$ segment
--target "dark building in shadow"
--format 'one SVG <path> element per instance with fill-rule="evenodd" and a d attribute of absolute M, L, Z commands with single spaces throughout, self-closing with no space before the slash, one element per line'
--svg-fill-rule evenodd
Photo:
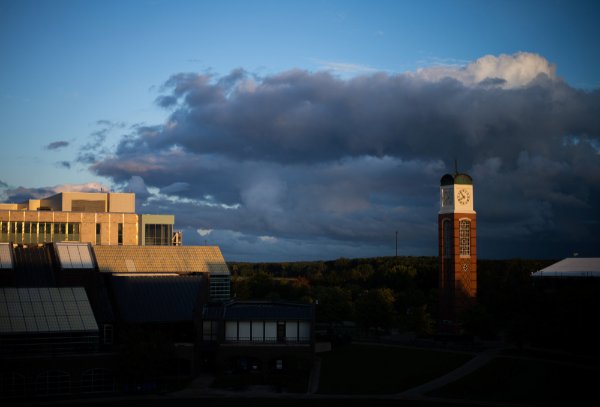
<path fill-rule="evenodd" d="M 314 344 L 314 307 L 310 305 L 230 301 L 230 274 L 219 248 L 214 246 L 103 246 L 77 242 L 30 244 L 0 243 L 0 400 L 61 398 L 158 391 L 174 381 L 190 378 L 202 369 L 212 369 L 220 374 L 244 371 L 251 372 L 263 382 L 275 381 L 304 373 L 311 367 Z"/>

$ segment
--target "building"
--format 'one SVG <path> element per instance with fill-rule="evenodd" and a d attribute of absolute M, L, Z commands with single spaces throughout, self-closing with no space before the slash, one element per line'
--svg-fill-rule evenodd
<path fill-rule="evenodd" d="M 180 243 L 180 235 L 173 231 L 174 215 L 137 214 L 135 210 L 135 193 L 87 192 L 63 192 L 46 198 L 29 200 L 21 203 L 0 203 L 0 242 L 11 242 L 19 244 L 35 244 L 67 241 L 74 242 L 85 242 L 97 245 L 172 245 L 175 239 Z"/>
<path fill-rule="evenodd" d="M 230 271 L 218 247 L 172 245 L 181 236 L 173 231 L 174 216 L 170 215 L 139 215 L 135 213 L 135 195 L 118 193 L 65 193 L 17 204 L 0 204 L 0 377 L 0 400 L 63 398 L 158 390 L 168 378 L 189 377 L 204 368 L 216 368 L 222 375 L 234 370 L 260 382 L 283 382 L 304 386 L 313 360 L 314 346 L 314 305 L 276 302 L 231 302 Z"/>
<path fill-rule="evenodd" d="M 586 258 L 575 257 L 571 258 L 567 258 L 535 272 L 531 275 L 534 280 L 563 279 L 581 279 L 600 278 L 600 258 Z"/>
<path fill-rule="evenodd" d="M 455 334 L 460 332 L 459 318 L 462 311 L 476 298 L 477 292 L 476 222 L 476 213 L 474 209 L 474 194 L 472 178 L 466 174 L 457 172 L 453 174 L 445 174 L 440 180 L 440 210 L 438 216 L 439 279 L 440 308 L 439 313 L 439 333 Z"/>
<path fill-rule="evenodd" d="M 314 360 L 315 344 L 315 304 L 303 304 L 280 301 L 232 301 L 206 304 L 203 309 L 201 331 L 198 335 L 201 340 L 200 352 L 205 363 L 213 364 L 219 374 L 242 376 L 249 383 L 276 383 L 285 387 L 295 386 L 307 379 Z"/>
<path fill-rule="evenodd" d="M 196 326 L 201 325 L 201 309 L 210 299 L 210 291 L 223 297 L 229 271 L 218 246 L 106 246 L 75 242 L 57 242 L 36 245 L 0 243 L 0 400 L 57 398 L 157 390 L 165 377 L 186 377 L 194 373 L 197 366 L 196 339 Z M 210 289 L 210 273 L 218 275 L 217 288 Z"/>

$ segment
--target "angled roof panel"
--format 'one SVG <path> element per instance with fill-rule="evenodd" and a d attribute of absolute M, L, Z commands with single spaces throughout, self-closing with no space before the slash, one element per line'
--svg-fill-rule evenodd
<path fill-rule="evenodd" d="M 100 272 L 117 273 L 200 273 L 209 272 L 213 274 L 229 274 L 229 270 L 218 246 L 92 246 Z"/>
<path fill-rule="evenodd" d="M 600 258 L 583 258 L 576 257 L 572 258 L 566 258 L 543 269 L 536 272 L 532 273 L 532 277 L 536 278 L 551 277 L 561 277 L 565 278 L 574 277 L 600 277 Z"/>
<path fill-rule="evenodd" d="M 0 334 L 47 332 L 99 331 L 88 300 L 83 287 L 71 287 L 29 288 L 24 290 L 9 287 L 0 289 Z M 77 293 L 77 297 L 83 299 L 76 302 L 74 292 Z M 47 301 L 38 301 L 43 298 L 47 298 Z"/>
<path fill-rule="evenodd" d="M 0 269 L 12 269 L 14 268 L 11 253 L 10 243 L 0 243 Z"/>
<path fill-rule="evenodd" d="M 63 269 L 94 269 L 94 263 L 91 256 L 91 245 L 88 243 L 66 242 L 59 242 L 54 244 L 59 260 L 60 264 Z"/>

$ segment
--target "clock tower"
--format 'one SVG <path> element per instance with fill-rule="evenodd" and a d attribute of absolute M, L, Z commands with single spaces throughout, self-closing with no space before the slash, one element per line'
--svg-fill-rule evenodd
<path fill-rule="evenodd" d="M 453 174 L 447 174 L 442 177 L 440 183 L 440 210 L 438 216 L 439 277 L 440 308 L 439 313 L 439 333 L 458 334 L 461 329 L 459 321 L 460 315 L 469 305 L 475 301 L 477 291 L 476 248 L 476 213 L 474 209 L 473 181 L 469 175 L 457 172 Z"/>

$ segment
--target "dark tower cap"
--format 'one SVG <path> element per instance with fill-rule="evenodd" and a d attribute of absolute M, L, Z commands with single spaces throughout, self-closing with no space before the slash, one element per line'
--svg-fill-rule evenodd
<path fill-rule="evenodd" d="M 441 178 L 440 182 L 441 186 L 450 185 L 460 184 L 467 185 L 472 185 L 473 183 L 472 178 L 468 174 L 462 173 L 457 173 L 453 175 L 451 174 L 446 174 Z"/>

